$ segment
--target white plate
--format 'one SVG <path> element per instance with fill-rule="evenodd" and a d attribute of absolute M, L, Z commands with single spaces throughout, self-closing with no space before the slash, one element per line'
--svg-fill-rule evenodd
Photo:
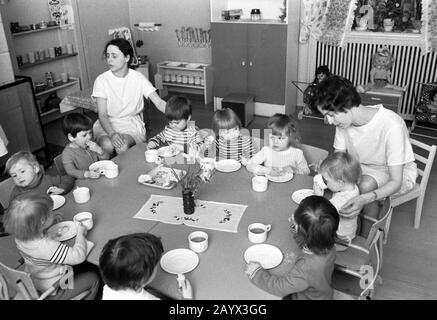
<path fill-rule="evenodd" d="M 304 199 L 309 196 L 314 195 L 314 193 L 313 189 L 302 189 L 295 191 L 292 195 L 292 200 L 298 204 Z"/>
<path fill-rule="evenodd" d="M 181 248 L 182 249 L 175 249 L 170 251 L 166 253 L 161 257 L 160 264 L 163 270 L 169 273 L 176 274 L 182 274 L 187 273 L 195 269 L 199 262 L 199 258 L 197 254 L 189 249 L 185 249 Z"/>
<path fill-rule="evenodd" d="M 280 176 L 273 176 L 266 174 L 266 176 L 270 181 L 275 182 L 281 183 L 290 181 L 293 177 L 293 173 L 286 173 Z"/>
<path fill-rule="evenodd" d="M 55 210 L 59 208 L 63 205 L 64 205 L 66 201 L 65 197 L 64 197 L 60 195 L 50 195 L 54 203 L 53 210 Z"/>
<path fill-rule="evenodd" d="M 279 265 L 282 261 L 283 255 L 280 249 L 272 245 L 268 244 L 258 244 L 250 247 L 246 250 L 244 254 L 244 258 L 246 262 L 259 262 L 264 269 L 270 269 L 275 267 Z"/>
<path fill-rule="evenodd" d="M 215 162 L 215 167 L 218 171 L 225 172 L 233 172 L 239 170 L 241 167 L 241 163 L 236 160 L 232 159 L 226 159 L 222 160 Z"/>
<path fill-rule="evenodd" d="M 58 241 L 65 241 L 70 239 L 76 236 L 77 232 L 76 226 L 74 222 L 72 221 L 64 221 L 50 227 L 47 232 L 50 238 L 51 238 Z"/>
<path fill-rule="evenodd" d="M 107 166 L 111 166 L 115 164 L 113 161 L 107 160 L 103 160 L 92 163 L 89 167 L 89 170 L 92 171 L 99 171 L 103 169 L 106 169 Z"/>
<path fill-rule="evenodd" d="M 180 153 L 180 149 L 175 145 L 172 145 L 168 146 L 162 147 L 158 149 L 158 155 L 161 157 L 171 157 L 175 156 Z"/>

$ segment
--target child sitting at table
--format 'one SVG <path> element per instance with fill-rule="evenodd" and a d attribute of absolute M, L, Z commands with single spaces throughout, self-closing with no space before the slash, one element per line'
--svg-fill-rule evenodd
<path fill-rule="evenodd" d="M 273 131 L 269 135 L 270 146 L 265 146 L 256 154 L 250 159 L 247 165 L 247 169 L 257 175 L 280 175 L 287 172 L 308 175 L 310 171 L 302 150 L 298 147 L 300 138 L 292 117 L 284 114 L 276 114 L 269 119 L 267 126 Z"/>
<path fill-rule="evenodd" d="M 45 174 L 43 166 L 39 164 L 35 156 L 31 153 L 27 151 L 20 151 L 11 156 L 6 163 L 6 170 L 11 177 L 15 185 L 11 193 L 10 198 L 11 199 L 20 194 L 30 192 L 54 194 L 67 194 L 74 186 L 74 178 L 66 175 L 61 177 L 57 176 L 53 176 Z"/>
<path fill-rule="evenodd" d="M 100 255 L 99 260 L 100 271 L 105 284 L 103 290 L 103 295 L 102 300 L 159 300 L 163 298 L 163 294 L 156 294 L 157 290 L 153 289 L 153 293 L 148 292 L 147 285 L 155 278 L 161 256 L 163 252 L 163 247 L 160 238 L 148 233 L 134 233 L 109 240 L 105 245 Z M 189 281 L 185 279 L 181 284 L 180 291 L 184 299 L 193 299 L 192 287 Z"/>
<path fill-rule="evenodd" d="M 266 270 L 257 262 L 250 262 L 246 264 L 245 272 L 249 277 L 251 282 L 260 288 L 274 295 L 284 297 L 283 299 L 302 300 L 310 300 L 333 299 L 333 289 L 331 285 L 333 271 L 336 254 L 334 247 L 334 243 L 335 233 L 338 227 L 339 217 L 336 209 L 328 200 L 320 196 L 313 195 L 306 198 L 302 201 L 292 217 L 293 222 L 292 229 L 296 234 L 294 236 L 301 250 L 294 259 L 293 264 L 287 273 L 281 276 L 275 275 Z"/>
<path fill-rule="evenodd" d="M 147 146 L 150 149 L 154 149 L 173 144 L 180 146 L 181 151 L 189 154 L 191 150 L 198 151 L 204 140 L 200 136 L 196 127 L 190 121 L 192 114 L 192 105 L 190 100 L 186 96 L 178 95 L 170 98 L 167 103 L 165 109 L 165 116 L 168 121 L 168 123 L 162 131 L 150 139 Z"/>
<path fill-rule="evenodd" d="M 346 202 L 360 194 L 357 184 L 361 176 L 361 167 L 359 161 L 346 152 L 335 152 L 324 159 L 320 166 L 319 171 L 328 189 L 332 191 L 332 195 L 330 202 L 334 205 L 338 212 Z M 355 238 L 357 230 L 357 225 L 359 210 L 346 216 L 339 213 L 340 217 L 339 227 L 336 233 L 339 240 L 347 242 L 351 242 Z M 315 194 L 322 194 L 324 193 L 315 182 L 314 187 Z M 346 247 L 341 246 L 337 246 L 338 250 L 346 249 Z"/>
<path fill-rule="evenodd" d="M 84 298 L 90 300 L 95 298 L 99 288 L 100 281 L 98 272 L 94 272 L 82 264 L 85 260 L 87 253 L 86 228 L 81 222 L 76 225 L 77 232 L 74 245 L 71 247 L 66 244 L 51 238 L 47 232 L 48 228 L 57 222 L 53 210 L 53 200 L 47 194 L 30 193 L 19 195 L 12 200 L 7 210 L 4 221 L 6 231 L 14 235 L 17 248 L 25 263 L 25 271 L 29 273 L 37 290 L 43 292 L 54 286 L 58 288 L 45 299 L 67 300 L 87 290 L 91 292 Z M 73 271 L 73 275 L 68 274 Z M 75 266 L 72 270 L 71 265 Z"/>
<path fill-rule="evenodd" d="M 78 179 L 99 178 L 100 174 L 99 172 L 88 170 L 89 166 L 96 161 L 109 159 L 110 155 L 92 140 L 92 128 L 93 124 L 91 119 L 80 113 L 72 113 L 65 116 L 63 120 L 63 131 L 65 135 L 70 142 L 64 149 L 62 153 L 62 161 L 64 168 L 68 175 Z"/>
<path fill-rule="evenodd" d="M 209 145 L 205 144 L 207 148 L 204 153 L 207 157 L 217 158 L 217 160 L 222 159 L 234 159 L 246 165 L 248 160 L 258 151 L 256 146 L 250 136 L 242 135 L 241 132 L 242 125 L 239 118 L 232 109 L 224 108 L 216 111 L 213 116 L 212 123 L 212 129 L 215 135 L 214 141 Z"/>

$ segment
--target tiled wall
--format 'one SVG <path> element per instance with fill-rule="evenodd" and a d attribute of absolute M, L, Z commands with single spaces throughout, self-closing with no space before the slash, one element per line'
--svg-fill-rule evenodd
<path fill-rule="evenodd" d="M 12 66 L 11 60 L 7 43 L 4 29 L 2 16 L 0 11 L 0 71 L 1 69 L 0 76 L 0 85 L 11 81 L 14 80 L 14 74 Z"/>

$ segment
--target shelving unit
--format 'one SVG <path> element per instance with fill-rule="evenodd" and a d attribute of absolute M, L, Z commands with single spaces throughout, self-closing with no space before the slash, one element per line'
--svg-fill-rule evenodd
<path fill-rule="evenodd" d="M 157 73 L 155 76 L 155 81 L 161 97 L 165 97 L 168 93 L 169 90 L 172 91 L 184 92 L 204 95 L 204 100 L 205 104 L 212 102 L 212 80 L 210 66 L 209 64 L 194 63 L 190 62 L 166 61 L 162 61 L 157 64 Z"/>
<path fill-rule="evenodd" d="M 45 28 L 20 32 L 12 33 L 11 33 L 13 37 L 17 37 L 34 33 L 49 31 L 59 29 L 65 29 L 70 28 L 68 29 L 74 28 L 74 24 L 63 24 L 65 25 L 60 25 L 52 26 Z"/>
<path fill-rule="evenodd" d="M 43 96 L 44 95 L 61 89 L 72 86 L 80 83 L 78 78 L 70 78 L 68 82 L 67 83 L 63 83 L 59 85 L 53 87 L 40 92 L 35 93 L 35 97 Z"/>
<path fill-rule="evenodd" d="M 21 66 L 18 68 L 21 70 L 33 67 L 40 64 L 49 63 L 57 60 L 64 59 L 70 57 L 77 56 L 77 53 L 74 53 L 70 54 L 63 54 L 54 58 L 50 58 L 36 61 L 33 63 L 25 63 Z"/>

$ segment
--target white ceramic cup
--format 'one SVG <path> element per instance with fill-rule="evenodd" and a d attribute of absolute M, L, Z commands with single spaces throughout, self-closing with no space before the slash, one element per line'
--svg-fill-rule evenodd
<path fill-rule="evenodd" d="M 35 63 L 35 56 L 34 52 L 28 52 L 27 54 L 29 63 Z"/>
<path fill-rule="evenodd" d="M 55 58 L 56 54 L 55 56 L 55 49 L 56 48 L 52 47 L 50 48 L 49 49 L 49 57 L 51 58 Z"/>
<path fill-rule="evenodd" d="M 158 159 L 158 150 L 154 149 L 150 149 L 150 150 L 145 151 L 145 158 L 147 162 L 152 163 L 156 162 Z"/>
<path fill-rule="evenodd" d="M 85 187 L 77 187 L 74 191 L 73 189 L 73 194 L 75 202 L 80 203 L 86 203 L 90 198 L 90 192 L 89 188 Z"/>
<path fill-rule="evenodd" d="M 271 230 L 271 224 L 267 225 L 260 223 L 253 223 L 248 226 L 248 236 L 249 240 L 253 243 L 262 243 L 266 241 L 268 232 Z"/>
<path fill-rule="evenodd" d="M 116 164 L 111 164 L 113 165 L 108 165 L 104 168 L 100 170 L 100 173 L 105 175 L 106 178 L 114 178 L 118 176 L 119 172 L 118 165 Z"/>
<path fill-rule="evenodd" d="M 256 176 L 252 178 L 252 187 L 254 191 L 259 192 L 263 192 L 267 190 L 268 184 L 268 179 L 264 176 Z"/>
<path fill-rule="evenodd" d="M 189 248 L 193 251 L 197 253 L 200 253 L 206 251 L 208 247 L 208 234 L 202 231 L 196 231 L 191 233 L 188 237 L 189 244 Z"/>
<path fill-rule="evenodd" d="M 67 54 L 73 54 L 73 44 L 69 43 L 65 46 L 67 46 Z"/>
<path fill-rule="evenodd" d="M 93 225 L 93 218 L 91 213 L 89 212 L 79 212 L 81 213 L 77 213 L 73 218 L 73 221 L 77 224 L 80 222 L 85 226 L 88 231 L 92 229 Z"/>
<path fill-rule="evenodd" d="M 323 178 L 321 174 L 316 174 L 313 179 L 313 183 L 318 186 L 321 190 L 323 190 L 327 189 L 327 185 L 324 182 Z M 318 195 L 323 195 L 323 193 L 321 194 L 315 194 Z M 316 192 L 316 188 L 314 186 L 314 188 Z"/>
<path fill-rule="evenodd" d="M 63 83 L 67 83 L 68 81 L 68 73 L 64 73 L 66 72 L 60 74 L 61 78 L 61 79 Z"/>

